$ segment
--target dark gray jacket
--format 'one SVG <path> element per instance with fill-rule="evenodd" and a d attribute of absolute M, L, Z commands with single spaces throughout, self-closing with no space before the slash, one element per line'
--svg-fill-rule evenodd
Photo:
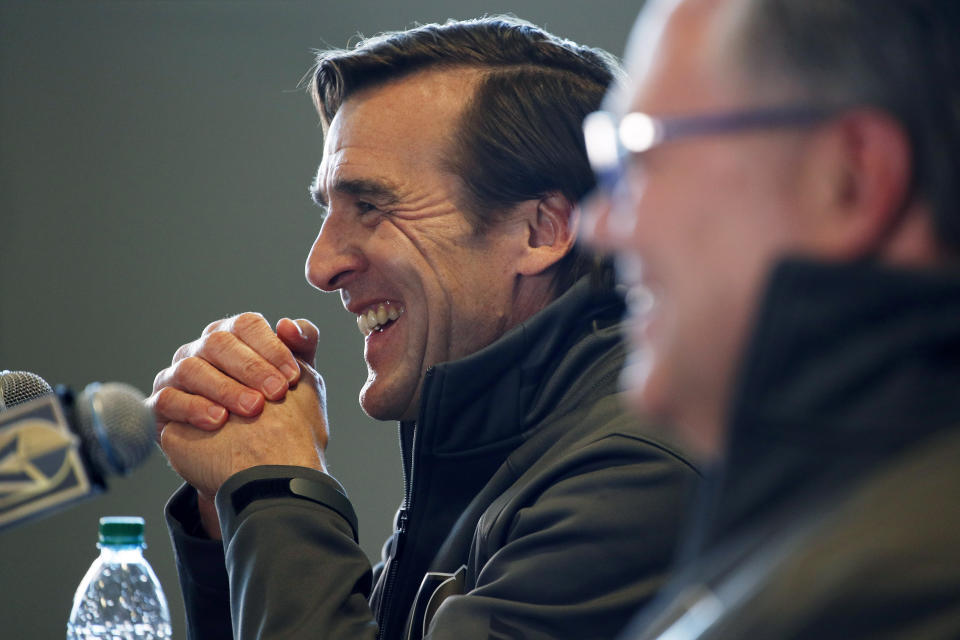
<path fill-rule="evenodd" d="M 615 391 L 624 353 L 618 328 L 623 302 L 612 292 L 597 293 L 585 279 L 541 312 L 488 347 L 460 361 L 435 366 L 427 373 L 418 421 L 399 424 L 406 496 L 396 518 L 396 531 L 384 547 L 383 561 L 373 570 L 356 541 L 356 520 L 340 485 L 321 473 L 290 467 L 258 467 L 235 475 L 221 488 L 216 500 L 224 537 L 223 545 L 196 538 L 195 496 L 184 489 L 168 504 L 168 520 L 176 551 L 192 639 L 230 637 L 230 620 L 238 638 L 421 638 L 610 638 L 661 585 L 673 555 L 680 522 L 696 473 L 690 464 L 625 413 Z"/>
<path fill-rule="evenodd" d="M 776 269 L 744 360 L 731 415 L 726 464 L 708 473 L 689 540 L 687 565 L 623 637 L 630 640 L 683 637 L 692 640 L 731 638 L 914 640 L 960 638 L 960 273 L 904 271 L 864 264 L 832 265 L 790 260 Z"/>

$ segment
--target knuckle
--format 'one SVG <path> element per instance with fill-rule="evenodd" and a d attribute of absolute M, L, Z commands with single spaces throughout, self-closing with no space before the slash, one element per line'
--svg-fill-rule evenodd
<path fill-rule="evenodd" d="M 156 412 L 157 394 L 155 393 L 147 397 L 144 402 L 144 406 L 145 406 L 152 416 L 156 416 Z"/>
<path fill-rule="evenodd" d="M 159 432 L 158 440 L 161 448 L 168 458 L 173 454 L 175 447 L 176 434 L 175 433 L 175 423 L 171 422 L 167 422 L 160 426 L 158 422 Z"/>
<path fill-rule="evenodd" d="M 213 391 L 215 399 L 225 399 L 234 391 L 235 384 L 231 379 L 224 377 L 216 382 L 213 387 Z M 204 407 L 197 406 L 198 410 L 202 410 L 206 408 Z"/>
<path fill-rule="evenodd" d="M 172 369 L 172 374 L 170 377 L 170 386 L 184 387 L 196 376 L 199 370 L 199 358 L 192 356 L 178 362 Z"/>
<path fill-rule="evenodd" d="M 161 389 L 166 386 L 166 383 L 169 372 L 169 368 L 166 368 L 159 371 L 156 375 L 154 379 L 152 388 L 154 393 L 158 392 Z"/>
<path fill-rule="evenodd" d="M 243 361 L 241 365 L 241 374 L 245 380 L 255 380 L 268 375 L 260 360 L 250 358 Z"/>
<path fill-rule="evenodd" d="M 227 321 L 221 319 L 212 322 L 207 325 L 200 335 L 205 336 L 215 331 L 219 330 L 222 324 Z"/>
<path fill-rule="evenodd" d="M 235 332 L 241 333 L 245 333 L 261 329 L 267 325 L 266 321 L 263 315 L 257 312 L 247 312 L 236 316 L 233 320 L 233 328 Z"/>
<path fill-rule="evenodd" d="M 205 336 L 200 352 L 213 355 L 222 353 L 230 347 L 234 342 L 234 338 L 230 333 L 223 331 L 216 331 Z"/>
<path fill-rule="evenodd" d="M 165 387 L 157 391 L 153 396 L 154 400 L 152 404 L 152 408 L 154 413 L 158 418 L 168 416 L 170 412 L 176 404 L 175 399 L 177 395 L 177 391 L 169 387 Z"/>
<path fill-rule="evenodd" d="M 194 343 L 189 343 L 181 346 L 176 350 L 172 359 L 172 365 L 179 361 L 185 358 L 190 356 L 194 347 Z"/>

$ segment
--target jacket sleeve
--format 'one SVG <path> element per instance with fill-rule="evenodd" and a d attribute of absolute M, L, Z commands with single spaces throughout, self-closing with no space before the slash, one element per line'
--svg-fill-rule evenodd
<path fill-rule="evenodd" d="M 482 538 L 476 540 L 465 584 L 473 585 L 467 593 L 446 598 L 429 622 L 427 637 L 431 640 L 465 640 L 485 638 L 567 638 L 580 640 L 615 637 L 642 604 L 651 598 L 663 582 L 672 561 L 687 501 L 698 474 L 690 466 L 658 446 L 628 437 L 613 435 L 574 453 L 522 485 L 526 495 L 503 495 L 504 505 L 512 501 L 526 505 L 516 510 L 489 510 L 484 518 L 494 518 L 494 522 L 481 522 Z"/>
<path fill-rule="evenodd" d="M 183 485 L 172 497 L 166 505 L 165 514 L 173 546 L 175 559 L 186 610 L 187 631 L 186 636 L 189 640 L 232 640 L 233 636 L 230 618 L 229 597 L 229 586 L 221 542 L 206 537 L 202 530 L 197 505 L 196 491 L 188 485 Z"/>
<path fill-rule="evenodd" d="M 224 542 L 189 540 L 176 520 L 171 525 L 192 640 L 225 638 L 269 640 L 274 639 L 320 638 L 362 640 L 376 636 L 376 624 L 367 601 L 371 586 L 371 565 L 357 542 L 355 514 L 340 484 L 325 474 L 301 467 L 263 466 L 242 471 L 228 479 L 215 497 Z M 199 542 L 205 543 L 203 553 L 192 553 Z"/>
<path fill-rule="evenodd" d="M 361 640 L 376 636 L 376 624 L 367 601 L 371 587 L 371 570 L 366 555 L 357 543 L 357 521 L 351 505 L 339 483 L 328 475 L 303 467 L 263 466 L 245 470 L 230 477 L 217 492 L 216 502 L 230 587 L 230 611 L 236 640 L 284 638 L 321 638 Z"/>

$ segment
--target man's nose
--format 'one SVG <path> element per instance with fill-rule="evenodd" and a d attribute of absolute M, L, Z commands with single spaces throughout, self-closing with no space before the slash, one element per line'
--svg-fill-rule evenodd
<path fill-rule="evenodd" d="M 350 233 L 339 216 L 328 215 L 322 226 L 308 256 L 305 267 L 306 278 L 311 285 L 324 291 L 334 291 L 344 286 L 357 274 L 365 270 L 367 266 L 367 261 L 358 244 L 357 233 Z"/>

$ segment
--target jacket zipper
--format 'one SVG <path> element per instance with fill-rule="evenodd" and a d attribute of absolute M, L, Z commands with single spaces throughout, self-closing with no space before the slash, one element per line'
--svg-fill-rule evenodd
<path fill-rule="evenodd" d="M 387 574 L 377 622 L 378 622 L 377 639 L 379 640 L 384 637 L 383 632 L 396 582 L 399 563 L 399 558 L 403 548 L 409 510 L 403 507 L 398 514 L 398 528 L 394 535 L 394 545 L 393 554 Z"/>
<path fill-rule="evenodd" d="M 403 430 L 403 422 L 398 425 L 398 435 L 400 444 L 402 473 L 404 486 L 404 497 L 397 519 L 397 529 L 394 534 L 393 553 L 388 570 L 377 618 L 378 628 L 376 638 L 380 640 L 385 639 L 384 626 L 389 617 L 392 606 L 393 594 L 398 577 L 399 563 L 405 540 L 411 510 L 414 464 L 414 455 L 417 427 L 415 422 L 411 435 L 409 448 L 404 445 Z M 424 405 L 422 398 L 426 397 L 429 381 L 433 373 L 432 366 L 425 374 L 423 389 L 421 399 L 421 412 Z"/>

